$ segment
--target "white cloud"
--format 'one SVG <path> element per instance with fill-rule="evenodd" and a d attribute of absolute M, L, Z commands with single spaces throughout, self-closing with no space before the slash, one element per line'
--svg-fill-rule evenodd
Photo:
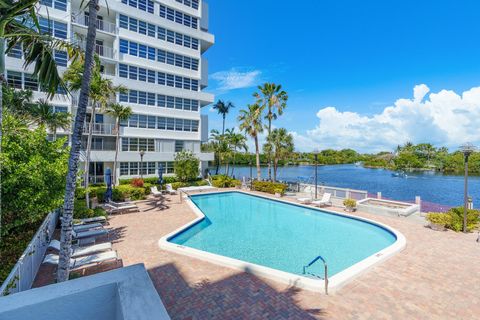
<path fill-rule="evenodd" d="M 446 146 L 454 149 L 463 143 L 469 141 L 480 145 L 480 87 L 475 87 L 459 95 L 453 91 L 447 90 L 429 94 L 430 90 L 425 84 L 415 85 L 413 99 L 399 99 L 391 106 L 386 107 L 383 112 L 369 116 L 347 111 L 343 112 L 331 106 L 320 109 L 316 115 L 320 122 L 314 129 L 308 130 L 303 134 L 293 132 L 297 149 L 307 151 L 318 149 L 332 148 L 336 149 L 349 148 L 365 152 L 374 152 L 393 149 L 397 145 L 410 141 L 414 143 L 428 142 L 440 146 Z"/>
<path fill-rule="evenodd" d="M 218 82 L 217 90 L 224 91 L 246 88 L 252 87 L 258 84 L 260 80 L 261 71 L 257 70 L 245 71 L 241 71 L 233 67 L 231 70 L 225 71 L 216 72 L 209 76 L 209 79 L 213 80 Z"/>

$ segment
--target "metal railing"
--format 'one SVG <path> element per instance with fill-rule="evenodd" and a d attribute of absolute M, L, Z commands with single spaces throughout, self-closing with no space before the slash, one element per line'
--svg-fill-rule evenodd
<path fill-rule="evenodd" d="M 323 257 L 319 255 L 307 265 L 306 264 L 303 268 L 303 274 L 306 274 L 307 272 L 307 268 L 311 267 L 314 264 L 319 260 L 323 262 L 324 268 L 324 276 L 325 290 L 325 294 L 328 295 L 328 266 L 326 261 Z M 318 276 L 312 273 L 311 274 L 313 275 L 318 277 Z"/>
<path fill-rule="evenodd" d="M 330 193 L 334 198 L 345 199 L 349 198 L 357 200 L 362 200 L 368 198 L 368 191 L 343 188 L 318 185 L 317 188 L 317 193 L 320 195 L 324 193 Z M 303 190 L 308 189 L 313 195 L 315 192 L 315 186 L 312 184 L 300 184 L 300 189 Z"/>
<path fill-rule="evenodd" d="M 49 213 L 21 256 L 0 288 L 0 296 L 12 294 L 30 289 L 34 281 L 40 266 L 43 260 L 45 253 L 55 229 L 58 219 L 60 210 L 56 210 L 56 211 Z"/>
<path fill-rule="evenodd" d="M 116 131 L 115 124 L 94 123 L 92 129 L 92 133 L 95 135 L 116 135 Z M 87 122 L 84 126 L 83 133 L 88 134 L 90 130 L 89 125 Z"/>
<path fill-rule="evenodd" d="M 112 23 L 107 21 L 101 20 L 97 20 L 96 26 L 98 31 L 99 30 L 113 34 L 117 34 L 117 28 L 115 23 Z M 71 17 L 72 22 L 88 27 L 89 23 L 89 17 L 83 14 L 72 14 L 72 19 Z"/>

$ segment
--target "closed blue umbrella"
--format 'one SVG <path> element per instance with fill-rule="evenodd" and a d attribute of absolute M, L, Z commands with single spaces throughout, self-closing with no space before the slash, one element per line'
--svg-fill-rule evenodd
<path fill-rule="evenodd" d="M 112 199 L 112 193 L 113 195 L 112 188 L 112 177 L 111 170 L 112 169 L 108 168 L 106 170 L 106 175 L 105 180 L 107 187 L 107 189 L 105 195 L 105 202 L 110 202 Z"/>
<path fill-rule="evenodd" d="M 163 173 L 164 169 L 162 164 L 159 164 L 158 171 L 158 177 L 159 175 L 158 183 L 160 186 L 160 187 L 162 186 L 164 181 L 163 180 Z"/>

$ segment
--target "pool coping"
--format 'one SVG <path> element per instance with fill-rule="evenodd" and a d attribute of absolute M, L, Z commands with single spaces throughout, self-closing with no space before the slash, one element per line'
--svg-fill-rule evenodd
<path fill-rule="evenodd" d="M 200 259 L 204 261 L 232 268 L 300 288 L 318 292 L 324 292 L 325 288 L 325 283 L 323 279 L 315 279 L 244 261 L 216 254 L 169 242 L 168 240 L 203 220 L 205 217 L 204 213 L 192 202 L 187 194 L 184 198 L 187 204 L 193 211 L 197 217 L 193 220 L 160 238 L 158 245 L 162 249 L 176 253 L 189 256 Z M 382 228 L 391 233 L 396 237 L 396 241 L 389 246 L 347 268 L 328 278 L 328 288 L 329 293 L 337 291 L 347 283 L 378 264 L 392 257 L 406 247 L 406 239 L 403 234 L 391 227 L 379 222 L 366 218 L 322 208 L 318 208 L 281 199 L 252 193 L 241 190 L 237 190 L 221 191 L 204 193 L 202 195 L 228 193 L 241 193 L 304 208 L 313 209 L 323 213 L 332 214 L 369 223 Z"/>

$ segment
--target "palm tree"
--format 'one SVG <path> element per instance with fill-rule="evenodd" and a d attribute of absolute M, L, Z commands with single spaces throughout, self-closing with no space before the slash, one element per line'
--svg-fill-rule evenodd
<path fill-rule="evenodd" d="M 218 111 L 218 114 L 221 114 L 223 118 L 223 122 L 222 133 L 223 135 L 225 132 L 225 125 L 226 115 L 229 113 L 230 109 L 234 108 L 234 106 L 232 102 L 225 102 L 221 100 L 218 100 L 216 104 L 213 107 L 213 109 Z"/>
<path fill-rule="evenodd" d="M 229 146 L 225 137 L 225 134 L 220 134 L 217 129 L 212 129 L 210 136 L 210 143 L 213 150 L 215 154 L 216 164 L 216 175 L 218 175 L 220 165 L 223 162 L 227 163 L 227 159 L 229 154 Z M 228 171 L 226 171 L 225 175 L 228 175 Z M 227 166 L 228 168 L 228 163 Z"/>
<path fill-rule="evenodd" d="M 115 118 L 116 145 L 115 158 L 114 162 L 113 175 L 113 179 L 115 185 L 116 183 L 116 171 L 117 167 L 118 155 L 120 144 L 120 122 L 129 119 L 132 114 L 132 109 L 129 107 L 125 107 L 120 104 L 116 103 L 111 103 L 113 104 L 109 104 L 108 108 L 105 113 Z"/>
<path fill-rule="evenodd" d="M 262 119 L 261 120 L 262 109 L 256 102 L 255 104 L 247 106 L 248 110 L 240 110 L 240 113 L 237 119 L 240 123 L 240 129 L 254 139 L 255 145 L 256 157 L 257 175 L 257 179 L 260 180 L 261 179 L 260 160 L 260 156 L 258 138 L 259 133 L 263 132 Z"/>
<path fill-rule="evenodd" d="M 276 181 L 278 165 L 279 160 L 287 159 L 289 155 L 293 152 L 294 149 L 293 136 L 287 132 L 286 128 L 281 128 L 279 129 L 274 129 L 268 137 L 267 136 L 268 144 L 271 146 L 274 159 L 273 167 L 274 171 L 273 178 L 273 182 Z"/>
<path fill-rule="evenodd" d="M 29 111 L 29 115 L 36 124 L 46 126 L 52 134 L 54 142 L 56 139 L 56 133 L 58 128 L 65 130 L 69 129 L 71 124 L 71 117 L 70 113 L 62 112 L 55 112 L 53 106 L 49 104 L 46 100 L 40 99 L 37 104 L 35 104 L 31 107 Z"/>
<path fill-rule="evenodd" d="M 88 130 L 85 167 L 85 188 L 88 188 L 89 184 L 89 168 L 94 124 L 95 120 L 96 109 L 105 110 L 109 102 L 114 98 L 116 93 L 125 91 L 125 88 L 121 86 L 114 86 L 111 79 L 103 77 L 101 70 L 101 64 L 98 56 L 95 56 L 95 63 L 92 72 L 90 88 L 89 93 L 89 97 L 92 102 L 91 106 L 92 110 Z M 78 91 L 82 85 L 83 77 L 82 77 L 84 66 L 83 64 L 78 62 L 72 64 L 67 70 L 64 75 L 64 79 L 68 84 L 69 89 L 74 92 Z M 89 194 L 87 191 L 86 196 L 86 203 L 88 209 L 90 205 Z"/>
<path fill-rule="evenodd" d="M 86 40 L 85 63 L 78 104 L 74 127 L 71 138 L 72 142 L 69 159 L 64 202 L 63 214 L 62 216 L 59 261 L 57 273 L 57 282 L 67 281 L 69 277 L 73 221 L 73 210 L 79 159 L 81 148 L 81 143 L 87 108 L 93 67 L 95 63 L 94 58 L 94 49 L 96 34 L 97 16 L 99 8 L 98 4 L 98 0 L 89 0 L 88 4 L 89 12 L 89 20 Z"/>
<path fill-rule="evenodd" d="M 265 118 L 268 122 L 267 129 L 267 134 L 270 135 L 271 131 L 272 121 L 277 119 L 279 115 L 283 115 L 283 111 L 287 105 L 288 96 L 286 92 L 282 90 L 281 85 L 277 85 L 273 83 L 266 83 L 262 86 L 258 86 L 259 92 L 254 93 L 254 97 L 257 99 L 257 103 L 264 109 L 268 109 Z M 271 156 L 268 156 L 268 177 L 271 181 L 271 163 L 272 161 Z"/>
<path fill-rule="evenodd" d="M 246 138 L 243 134 L 237 133 L 236 133 L 234 128 L 231 129 L 227 129 L 225 134 L 229 145 L 233 152 L 233 154 L 232 176 L 233 176 L 236 163 L 236 154 L 238 149 L 243 149 L 246 153 L 248 149 L 246 142 Z"/>

